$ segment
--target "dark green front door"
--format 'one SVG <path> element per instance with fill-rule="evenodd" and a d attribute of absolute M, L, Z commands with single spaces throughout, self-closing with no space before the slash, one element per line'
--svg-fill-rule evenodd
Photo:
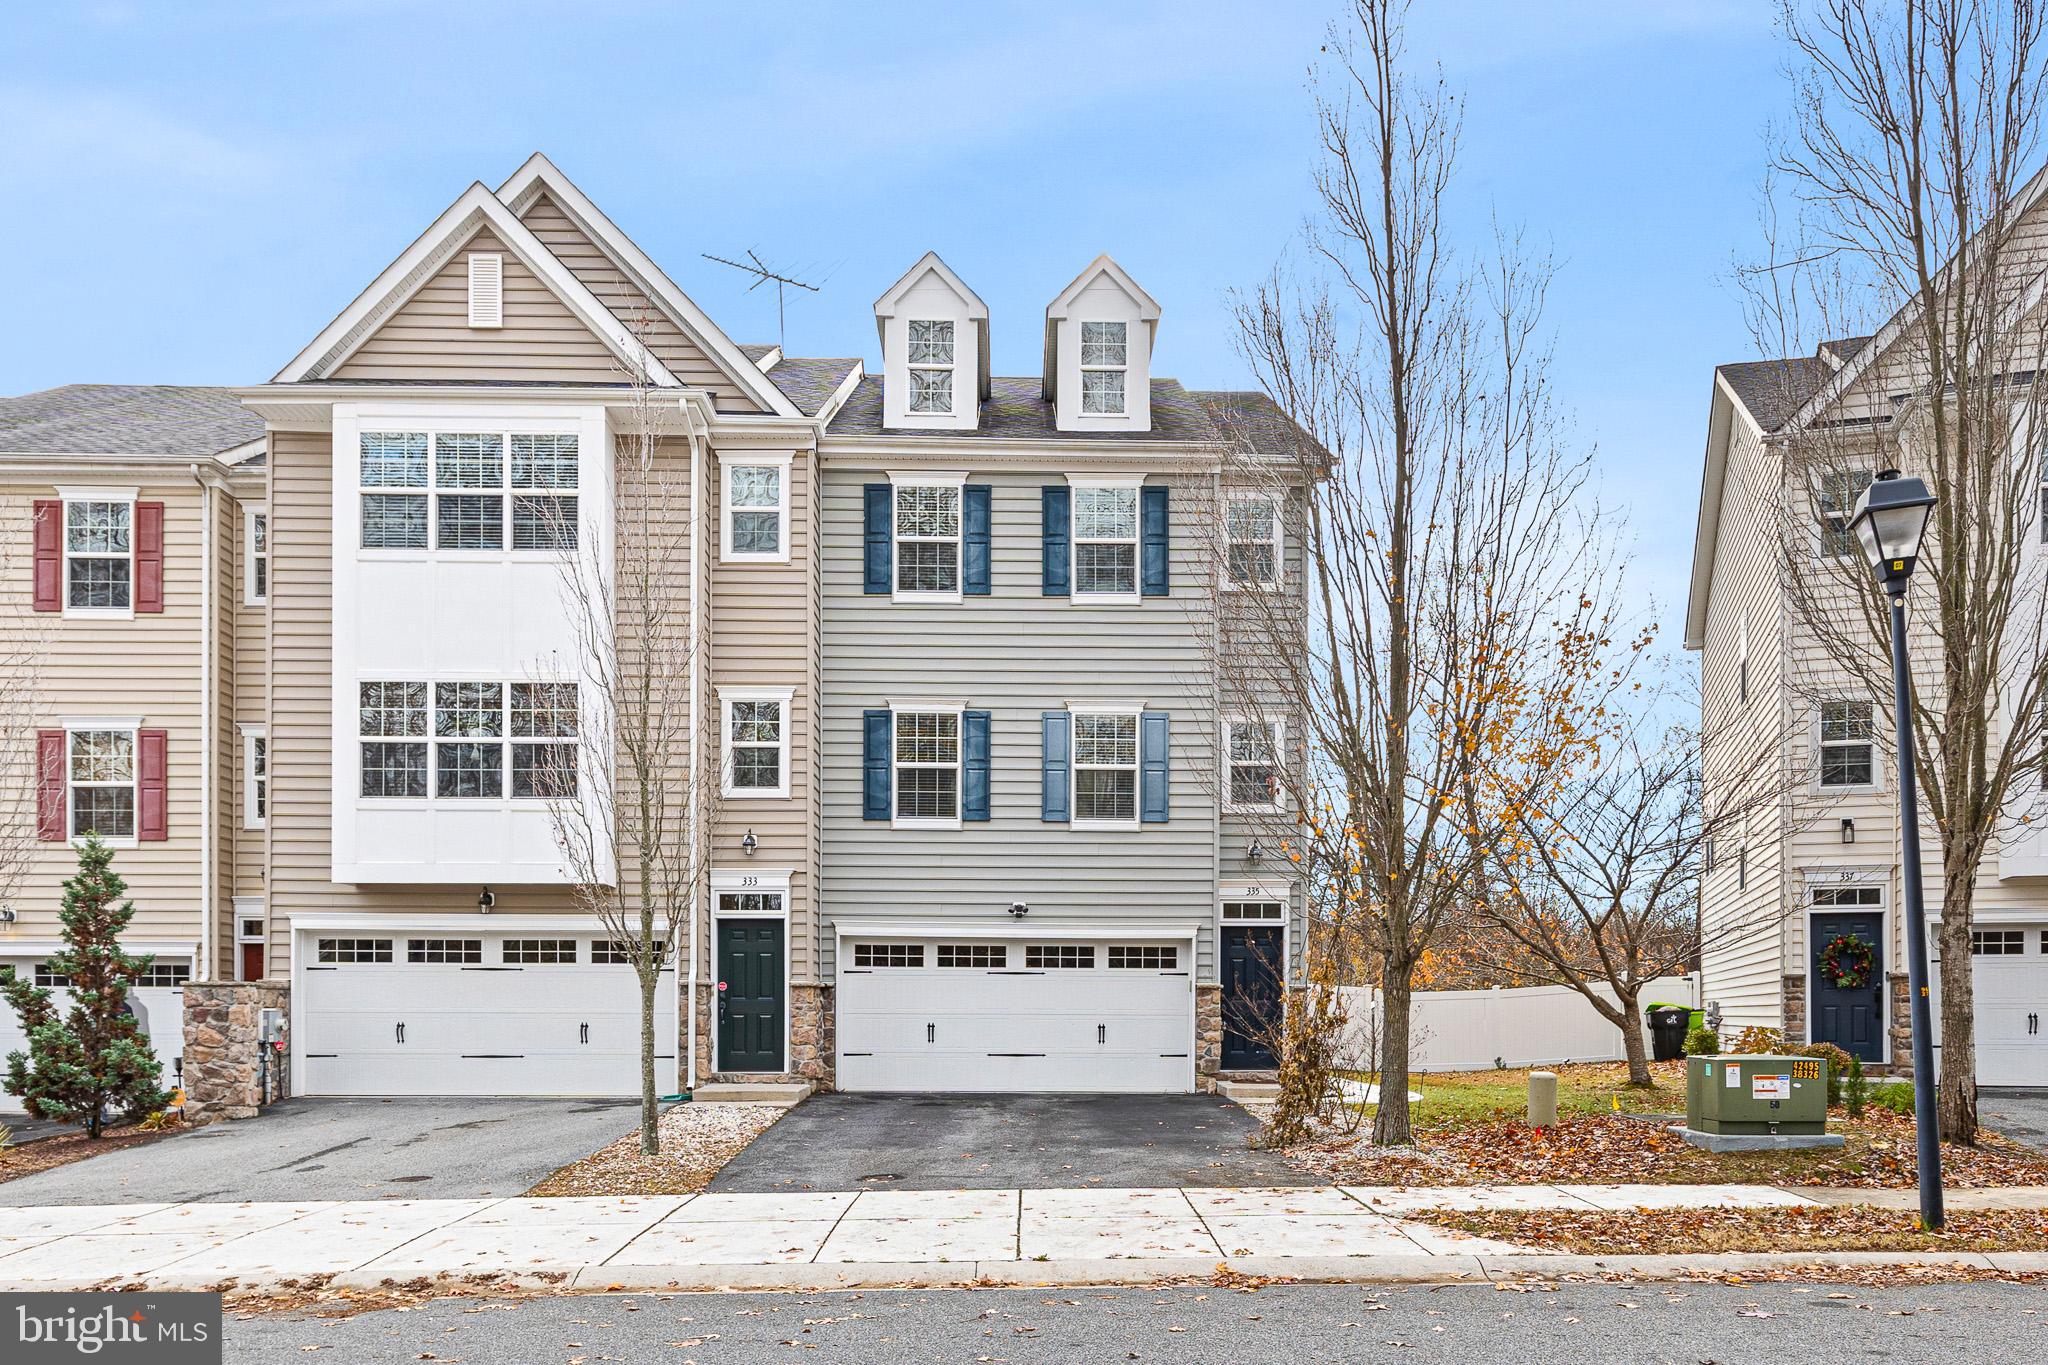
<path fill-rule="evenodd" d="M 784 1002 L 784 922 L 779 919 L 719 919 L 718 924 L 718 1030 L 717 1069 L 722 1072 L 779 1072 L 783 1070 Z"/>

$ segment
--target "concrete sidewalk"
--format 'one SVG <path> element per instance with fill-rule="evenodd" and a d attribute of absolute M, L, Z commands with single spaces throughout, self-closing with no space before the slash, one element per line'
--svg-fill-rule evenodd
<path fill-rule="evenodd" d="M 1558 1257 L 1437 1227 L 1410 1215 L 1429 1209 L 1606 1209 L 1798 1206 L 1820 1202 L 1805 1192 L 1763 1186 L 1561 1185 L 1518 1187 L 885 1191 L 630 1197 L 0 1207 L 0 1289 L 265 1287 L 318 1275 L 345 1286 L 477 1277 L 553 1287 L 804 1288 L 971 1283 L 1115 1283 L 1210 1275 L 1222 1264 L 1249 1275 L 1321 1279 L 1470 1279 L 1498 1273 L 1559 1273 L 1556 1264 L 1641 1263 L 1644 1273 L 1674 1273 L 1741 1257 Z M 2048 1270 L 2048 1256 L 1946 1255 L 1847 1257 L 1847 1263 L 1920 1261 Z M 1797 1252 L 1777 1261 L 1807 1263 L 1845 1258 Z M 2035 1190 L 2031 1202 L 2048 1207 L 2048 1190 Z"/>

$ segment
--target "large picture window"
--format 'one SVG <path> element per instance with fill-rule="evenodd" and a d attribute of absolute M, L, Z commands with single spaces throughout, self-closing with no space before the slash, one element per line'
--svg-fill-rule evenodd
<path fill-rule="evenodd" d="M 367 798 L 483 800 L 504 798 L 543 799 L 572 795 L 576 788 L 579 721 L 577 685 L 570 683 L 505 683 L 494 681 L 379 680 L 359 683 L 360 795 Z"/>
<path fill-rule="evenodd" d="M 578 542 L 579 437 L 571 433 L 438 432 L 368 431 L 358 437 L 362 548 L 485 552 L 573 550 Z"/>

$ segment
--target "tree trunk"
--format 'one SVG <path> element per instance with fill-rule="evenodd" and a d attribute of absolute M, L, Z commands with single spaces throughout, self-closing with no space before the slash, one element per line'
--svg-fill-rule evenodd
<path fill-rule="evenodd" d="M 1414 1140 L 1408 1099 L 1412 997 L 1412 979 L 1409 967 L 1386 962 L 1382 971 L 1381 994 L 1382 1021 L 1380 1033 L 1379 1096 L 1371 1140 L 1378 1146 L 1412 1145 Z"/>
<path fill-rule="evenodd" d="M 1941 1138 L 1950 1142 L 1975 1144 L 1977 1122 L 1971 934 L 1975 867 L 1967 874 L 1944 873 L 1943 918 L 1937 932 L 1940 944 L 1941 1002 L 1939 1078 L 1937 1109 Z M 1933 1084 L 1934 1077 L 1915 1077 L 1915 1084 Z"/>
<path fill-rule="evenodd" d="M 642 939 L 635 952 L 635 961 L 640 965 L 641 1019 L 641 1152 L 647 1156 L 659 1153 L 659 1115 L 656 1076 L 656 999 L 662 957 L 654 938 L 652 905 L 643 900 L 641 919 Z"/>
<path fill-rule="evenodd" d="M 1640 987 L 1632 988 L 1625 991 L 1617 987 L 1618 1019 L 1610 1018 L 1620 1029 L 1623 1037 L 1628 1076 L 1627 1085 L 1632 1088 L 1653 1089 L 1655 1082 L 1649 1070 L 1639 1001 Z"/>

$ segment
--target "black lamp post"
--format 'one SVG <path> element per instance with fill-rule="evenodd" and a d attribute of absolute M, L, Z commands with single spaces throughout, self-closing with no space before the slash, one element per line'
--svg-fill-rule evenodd
<path fill-rule="evenodd" d="M 1882 471 L 1859 499 L 1851 523 L 1872 569 L 1890 598 L 1892 651 L 1903 891 L 1907 915 L 1908 965 L 1921 1223 L 1928 1230 L 1939 1230 L 1944 1224 L 1928 980 L 1928 948 L 1922 878 L 1910 697 L 1904 595 L 1916 562 L 1929 516 L 1937 501 L 1920 478 L 1903 478 L 1896 469 Z"/>

